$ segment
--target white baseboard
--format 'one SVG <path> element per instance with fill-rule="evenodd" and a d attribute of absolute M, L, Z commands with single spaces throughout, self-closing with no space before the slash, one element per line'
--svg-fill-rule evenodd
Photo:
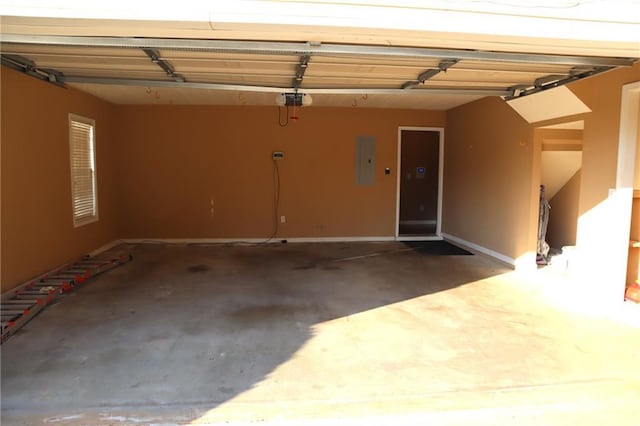
<path fill-rule="evenodd" d="M 376 242 L 393 241 L 396 239 L 391 236 L 387 237 L 377 236 L 371 237 L 302 237 L 286 238 L 278 237 L 277 241 L 285 239 L 289 242 L 299 243 L 312 242 Z"/>
<path fill-rule="evenodd" d="M 222 244 L 245 243 L 251 244 L 266 243 L 280 243 L 285 239 L 288 243 L 337 242 L 372 242 L 395 241 L 394 237 L 324 237 L 289 237 L 279 236 L 267 241 L 267 238 L 140 238 L 117 240 L 120 242 L 130 244 L 157 243 L 176 244 Z"/>
<path fill-rule="evenodd" d="M 401 225 L 435 225 L 437 224 L 437 220 L 433 219 L 434 220 L 403 220 L 399 221 L 400 226 Z"/>
<path fill-rule="evenodd" d="M 446 233 L 442 233 L 442 237 L 446 240 L 465 246 L 473 250 L 483 254 L 487 255 L 510 265 L 514 267 L 516 266 L 516 260 L 512 258 L 500 253 L 476 244 Z"/>
<path fill-rule="evenodd" d="M 442 241 L 444 237 L 436 235 L 428 236 L 403 236 L 401 235 L 396 238 L 397 241 L 409 241 L 407 242 L 414 241 Z"/>
<path fill-rule="evenodd" d="M 121 241 L 127 244 L 215 244 L 238 243 L 248 243 L 252 244 L 266 242 L 266 238 L 225 239 L 225 238 L 128 238 Z M 272 242 L 279 242 L 279 240 L 272 240 Z"/>
<path fill-rule="evenodd" d="M 88 253 L 89 257 L 94 257 L 113 248 L 114 247 L 123 243 L 123 240 L 118 239 L 110 242 Z"/>

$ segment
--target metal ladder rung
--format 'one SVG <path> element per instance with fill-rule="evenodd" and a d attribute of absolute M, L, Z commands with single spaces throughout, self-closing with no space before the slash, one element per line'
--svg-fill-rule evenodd
<path fill-rule="evenodd" d="M 15 299 L 13 300 L 9 300 L 3 301 L 2 300 L 1 305 L 18 305 L 35 304 L 39 301 L 36 299 Z"/>
<path fill-rule="evenodd" d="M 31 309 L 34 305 L 35 304 L 26 304 L 22 305 L 11 305 L 7 307 L 2 307 L 3 314 L 4 313 L 11 312 L 19 310 L 22 311 Z"/>
<path fill-rule="evenodd" d="M 26 313 L 28 313 L 29 310 L 27 309 L 25 310 L 9 310 L 3 311 L 2 315 L 5 316 L 18 315 L 22 315 Z"/>
<path fill-rule="evenodd" d="M 83 258 L 72 264 L 66 265 L 25 283 L 2 295 L 0 309 L 2 320 L 2 332 L 1 341 L 3 342 L 48 305 L 60 294 L 66 291 L 70 291 L 77 285 L 96 275 L 132 260 L 132 255 L 120 253 L 109 259 L 97 259 Z"/>
<path fill-rule="evenodd" d="M 84 267 L 93 268 L 111 263 L 107 261 L 95 261 L 93 262 L 80 262 L 76 264 L 75 265 L 75 266 Z"/>
<path fill-rule="evenodd" d="M 24 292 L 19 295 L 15 296 L 13 299 L 7 300 L 3 300 L 2 303 L 10 302 L 14 300 L 18 301 L 18 300 L 22 301 L 23 300 L 33 300 L 37 301 L 34 303 L 41 303 L 44 298 L 46 298 L 47 294 L 42 293 L 38 292 L 38 294 L 33 295 L 30 297 L 26 298 L 26 296 L 30 296 Z M 35 297 L 35 300 L 33 296 L 38 296 L 40 297 Z"/>
<path fill-rule="evenodd" d="M 29 290 L 26 291 L 31 292 L 37 292 L 43 295 L 45 295 L 51 291 L 57 291 L 63 286 L 62 282 L 61 284 L 50 284 L 38 286 L 33 288 Z"/>
<path fill-rule="evenodd" d="M 21 317 L 25 315 L 27 315 L 31 313 L 31 309 L 24 309 L 26 310 L 18 311 L 14 311 L 4 314 L 2 314 L 1 319 L 5 321 L 12 321 Z"/>
<path fill-rule="evenodd" d="M 52 280 L 50 281 L 46 281 L 38 283 L 36 283 L 31 287 L 33 288 L 37 288 L 53 286 L 60 286 L 69 281 L 65 280 Z"/>

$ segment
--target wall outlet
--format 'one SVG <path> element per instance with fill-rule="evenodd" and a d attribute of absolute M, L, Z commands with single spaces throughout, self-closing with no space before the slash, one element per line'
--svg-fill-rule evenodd
<path fill-rule="evenodd" d="M 274 151 L 272 154 L 272 159 L 275 160 L 282 160 L 284 157 L 284 153 L 280 151 Z"/>
<path fill-rule="evenodd" d="M 286 223 L 286 218 L 283 214 L 281 217 L 280 215 L 280 222 L 282 223 Z"/>

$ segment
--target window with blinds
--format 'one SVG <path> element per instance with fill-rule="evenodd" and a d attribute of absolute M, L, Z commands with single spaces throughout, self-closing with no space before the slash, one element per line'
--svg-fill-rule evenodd
<path fill-rule="evenodd" d="M 70 154 L 73 218 L 74 226 L 78 226 L 98 220 L 97 207 L 97 195 L 95 157 L 95 124 L 94 120 L 76 115 L 69 114 Z"/>

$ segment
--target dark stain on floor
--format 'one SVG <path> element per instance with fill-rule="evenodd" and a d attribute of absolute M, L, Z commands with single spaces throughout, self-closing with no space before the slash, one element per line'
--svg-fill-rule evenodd
<path fill-rule="evenodd" d="M 262 322 L 261 323 L 286 319 L 290 318 L 307 310 L 307 309 L 304 305 L 296 304 L 268 304 L 266 305 L 255 305 L 242 307 L 228 313 L 227 315 L 230 319 L 244 323 Z"/>
<path fill-rule="evenodd" d="M 306 270 L 313 269 L 317 267 L 317 264 L 314 262 L 309 262 L 309 263 L 302 265 L 297 266 L 292 269 L 296 270 Z"/>
<path fill-rule="evenodd" d="M 198 265 L 193 265 L 188 267 L 188 272 L 193 273 L 201 273 L 206 272 L 210 270 L 209 266 L 208 266 L 204 264 L 196 264 Z"/>

